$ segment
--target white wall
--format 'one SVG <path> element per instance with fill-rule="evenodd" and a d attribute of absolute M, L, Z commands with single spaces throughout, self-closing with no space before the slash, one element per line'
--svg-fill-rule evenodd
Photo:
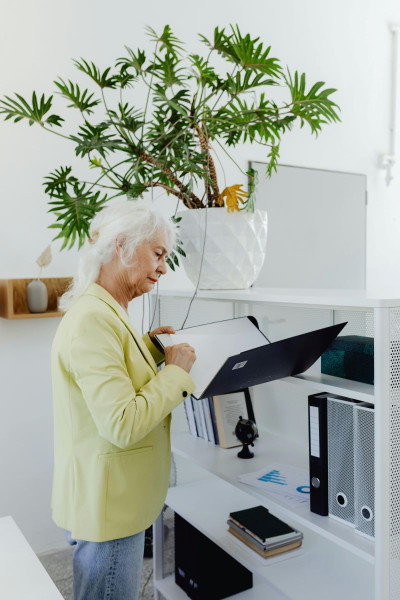
<path fill-rule="evenodd" d="M 393 184 L 387 189 L 377 163 L 379 154 L 388 151 L 389 138 L 390 40 L 387 24 L 400 21 L 400 5 L 394 0 L 337 0 L 333 3 L 319 0 L 284 1 L 254 0 L 249 3 L 236 0 L 203 0 L 200 6 L 177 0 L 146 3 L 118 0 L 113 3 L 96 0 L 62 2 L 51 0 L 3 2 L 1 4 L 0 41 L 1 70 L 0 95 L 19 93 L 29 95 L 33 89 L 48 94 L 53 90 L 52 82 L 58 75 L 75 80 L 77 74 L 70 59 L 82 57 L 95 61 L 102 69 L 123 53 L 124 43 L 134 48 L 148 46 L 143 27 L 148 23 L 158 30 L 168 22 L 191 50 L 202 51 L 196 33 L 210 34 L 216 24 L 239 23 L 242 30 L 258 34 L 271 44 L 273 53 L 292 68 L 306 71 L 310 81 L 321 79 L 339 90 L 336 98 L 342 109 L 342 123 L 328 128 L 317 142 L 305 130 L 297 131 L 282 144 L 281 159 L 282 163 L 364 173 L 368 176 L 369 197 L 368 218 L 368 287 L 377 292 L 400 296 L 400 279 L 396 276 L 400 253 L 400 242 L 398 238 L 400 170 L 396 165 Z M 52 426 L 49 357 L 51 343 L 59 319 L 38 320 L 16 322 L 0 320 L 1 401 L 0 438 L 0 515 L 12 514 L 36 551 L 46 550 L 64 543 L 62 534 L 51 522 L 49 509 L 52 461 Z M 41 186 L 44 175 L 60 165 L 78 165 L 67 141 L 27 125 L 1 122 L 0 162 L 1 166 L 0 277 L 26 277 L 36 274 L 35 259 L 51 240 L 51 230 L 45 229 L 52 220 L 47 213 L 47 201 Z M 58 245 L 53 244 L 54 260 L 44 275 L 65 276 L 75 272 L 77 251 L 57 253 Z M 233 152 L 243 168 L 249 159 L 264 160 L 262 147 L 243 147 Z M 223 158 L 229 183 L 246 182 Z M 164 284 L 173 287 L 186 280 L 184 274 L 168 275 Z M 141 300 L 131 306 L 132 317 L 140 325 Z M 57 107 L 64 104 L 57 98 Z"/>

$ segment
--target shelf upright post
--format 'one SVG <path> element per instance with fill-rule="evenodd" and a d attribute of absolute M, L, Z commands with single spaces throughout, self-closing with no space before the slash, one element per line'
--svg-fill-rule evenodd
<path fill-rule="evenodd" d="M 163 509 L 159 516 L 153 524 L 153 570 L 154 592 L 154 600 L 160 600 L 160 595 L 157 589 L 156 582 L 164 578 L 164 570 L 163 566 L 164 560 L 164 534 L 163 513 Z"/>
<path fill-rule="evenodd" d="M 391 470 L 391 445 L 390 441 L 391 423 L 390 397 L 391 363 L 390 341 L 391 337 L 390 326 L 390 308 L 374 308 L 374 314 L 375 337 L 374 344 L 375 438 L 375 600 L 388 600 L 393 597 L 390 594 L 390 538 L 391 534 L 390 527 L 391 516 L 390 512 L 391 496 L 390 488 Z"/>

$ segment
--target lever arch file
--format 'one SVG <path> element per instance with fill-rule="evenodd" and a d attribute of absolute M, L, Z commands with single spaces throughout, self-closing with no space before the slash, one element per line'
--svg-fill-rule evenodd
<path fill-rule="evenodd" d="M 267 339 L 258 328 L 256 319 L 252 317 L 241 317 L 179 330 L 174 334 L 156 334 L 156 339 L 161 348 L 180 343 L 187 343 L 194 347 L 197 357 L 190 373 L 196 385 L 193 397 L 197 399 L 234 392 L 253 386 L 304 372 L 316 361 L 346 325 L 342 323 L 271 343 Z"/>

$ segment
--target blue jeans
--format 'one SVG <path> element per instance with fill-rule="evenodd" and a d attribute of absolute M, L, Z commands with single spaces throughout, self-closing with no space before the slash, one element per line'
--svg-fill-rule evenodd
<path fill-rule="evenodd" d="M 128 537 L 102 542 L 93 542 L 72 539 L 70 531 L 65 531 L 69 545 L 74 546 L 73 559 L 74 591 L 74 600 L 138 600 L 139 596 L 144 546 L 144 531 Z"/>

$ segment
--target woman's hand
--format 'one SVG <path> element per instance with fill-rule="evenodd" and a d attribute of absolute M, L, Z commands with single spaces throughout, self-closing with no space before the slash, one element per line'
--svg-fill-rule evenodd
<path fill-rule="evenodd" d="M 164 348 L 165 360 L 165 365 L 170 364 L 176 365 L 184 369 L 188 374 L 192 366 L 196 359 L 194 348 L 186 343 L 181 343 L 170 346 Z M 155 335 L 164 333 L 173 334 L 176 332 L 172 326 L 162 326 L 148 333 L 151 340 Z"/>
<path fill-rule="evenodd" d="M 175 334 L 175 331 L 173 327 L 171 326 L 161 326 L 154 330 L 150 332 L 149 331 L 149 336 L 152 341 L 155 335 L 164 333 L 171 334 Z"/>
<path fill-rule="evenodd" d="M 172 364 L 176 365 L 180 367 L 189 373 L 196 359 L 195 351 L 193 347 L 186 343 L 181 343 L 166 347 L 164 348 L 165 355 L 165 365 Z"/>

